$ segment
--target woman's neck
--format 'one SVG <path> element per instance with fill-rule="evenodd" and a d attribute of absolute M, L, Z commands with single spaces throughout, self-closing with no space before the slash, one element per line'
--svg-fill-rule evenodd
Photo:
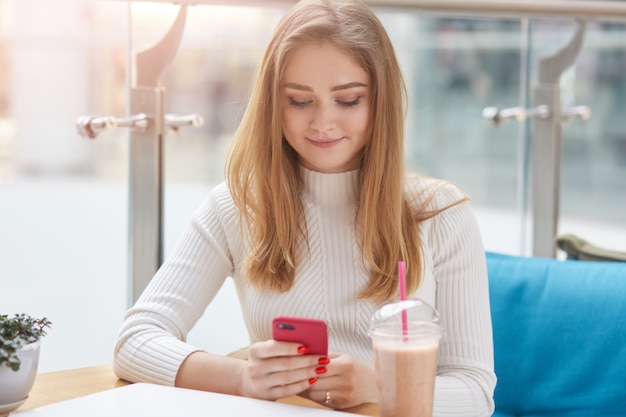
<path fill-rule="evenodd" d="M 331 206 L 343 206 L 358 202 L 359 192 L 358 186 L 359 170 L 350 171 L 339 173 L 322 173 L 310 170 L 300 166 L 300 172 L 302 180 L 302 195 L 304 199 L 310 200 L 322 205 Z"/>

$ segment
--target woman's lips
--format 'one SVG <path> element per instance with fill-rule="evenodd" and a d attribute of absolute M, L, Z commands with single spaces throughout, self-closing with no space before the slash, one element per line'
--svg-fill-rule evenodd
<path fill-rule="evenodd" d="M 313 145 L 317 147 L 324 148 L 328 148 L 333 146 L 337 144 L 343 140 L 343 138 L 335 139 L 315 139 L 307 138 L 307 141 Z"/>

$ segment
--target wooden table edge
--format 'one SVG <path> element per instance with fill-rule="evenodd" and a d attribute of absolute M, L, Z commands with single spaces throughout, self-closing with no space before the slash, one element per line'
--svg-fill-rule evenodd
<path fill-rule="evenodd" d="M 11 414 L 16 414 L 20 412 L 100 392 L 130 384 L 129 382 L 118 379 L 114 373 L 111 365 L 96 366 L 64 370 L 51 372 L 41 373 L 37 375 L 33 386 L 25 403 L 17 410 Z"/>
<path fill-rule="evenodd" d="M 96 393 L 127 385 L 131 383 L 120 379 L 114 373 L 111 365 L 96 366 L 43 373 L 38 374 L 33 387 L 26 402 L 11 414 L 17 416 L 21 412 Z M 340 411 L 356 414 L 377 417 L 378 413 L 377 404 L 368 403 Z M 324 407 L 312 401 L 296 396 L 278 400 L 278 402 L 303 406 L 320 408 Z"/>

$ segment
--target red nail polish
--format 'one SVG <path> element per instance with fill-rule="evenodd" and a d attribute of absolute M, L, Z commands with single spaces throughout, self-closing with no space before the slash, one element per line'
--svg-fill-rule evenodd
<path fill-rule="evenodd" d="M 311 384 L 315 383 L 318 379 L 318 377 L 315 377 L 311 378 L 308 380 L 309 384 Z"/>
<path fill-rule="evenodd" d="M 326 365 L 330 363 L 330 358 L 326 357 L 321 357 L 323 358 L 319 358 L 318 363 L 321 365 Z"/>
<path fill-rule="evenodd" d="M 327 372 L 327 368 L 323 366 L 322 366 L 315 368 L 315 373 L 319 375 L 319 374 L 323 374 Z"/>
<path fill-rule="evenodd" d="M 306 346 L 300 345 L 302 346 L 298 346 L 297 350 L 298 354 L 305 354 L 309 352 L 309 350 Z"/>

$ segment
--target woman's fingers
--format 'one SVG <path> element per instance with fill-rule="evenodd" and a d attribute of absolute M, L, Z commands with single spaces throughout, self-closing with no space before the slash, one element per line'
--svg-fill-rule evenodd
<path fill-rule="evenodd" d="M 268 341 L 259 342 L 254 344 L 249 348 L 250 356 L 253 356 L 257 358 L 268 358 L 284 356 L 298 356 L 309 352 L 308 351 L 307 347 L 297 343 L 287 342 L 283 342 L 272 340 L 266 340 Z"/>
<path fill-rule="evenodd" d="M 327 368 L 320 364 L 320 357 L 323 364 L 328 359 L 315 355 L 306 355 L 306 350 L 296 343 L 270 341 L 256 343 L 250 347 L 249 356 L 247 363 L 246 374 L 244 378 L 245 395 L 258 398 L 275 399 L 297 394 L 307 389 L 316 382 L 319 376 L 327 372 Z"/>
<path fill-rule="evenodd" d="M 254 363 L 248 363 L 248 372 L 253 379 L 263 379 L 263 384 L 269 386 L 280 386 L 289 385 L 303 381 L 312 382 L 316 382 L 310 380 L 317 377 L 325 372 L 325 368 L 315 364 L 309 365 L 299 365 L 280 366 L 280 364 L 292 364 L 296 361 L 284 361 L 282 358 L 277 360 L 273 359 L 269 359 Z"/>
<path fill-rule="evenodd" d="M 347 408 L 361 403 L 377 401 L 377 394 L 376 375 L 373 367 L 357 360 L 350 355 L 329 354 L 330 362 L 326 367 L 326 373 L 320 376 L 318 381 L 307 390 L 298 395 L 303 396 L 328 407 L 338 409 Z"/>
<path fill-rule="evenodd" d="M 314 369 L 319 365 L 321 356 L 315 355 L 306 355 L 306 349 L 299 349 L 301 345 L 288 342 L 282 342 L 268 341 L 255 344 L 250 348 L 250 355 L 248 360 L 250 369 L 253 373 L 267 374 L 285 371 L 290 371 L 313 367 Z"/>

